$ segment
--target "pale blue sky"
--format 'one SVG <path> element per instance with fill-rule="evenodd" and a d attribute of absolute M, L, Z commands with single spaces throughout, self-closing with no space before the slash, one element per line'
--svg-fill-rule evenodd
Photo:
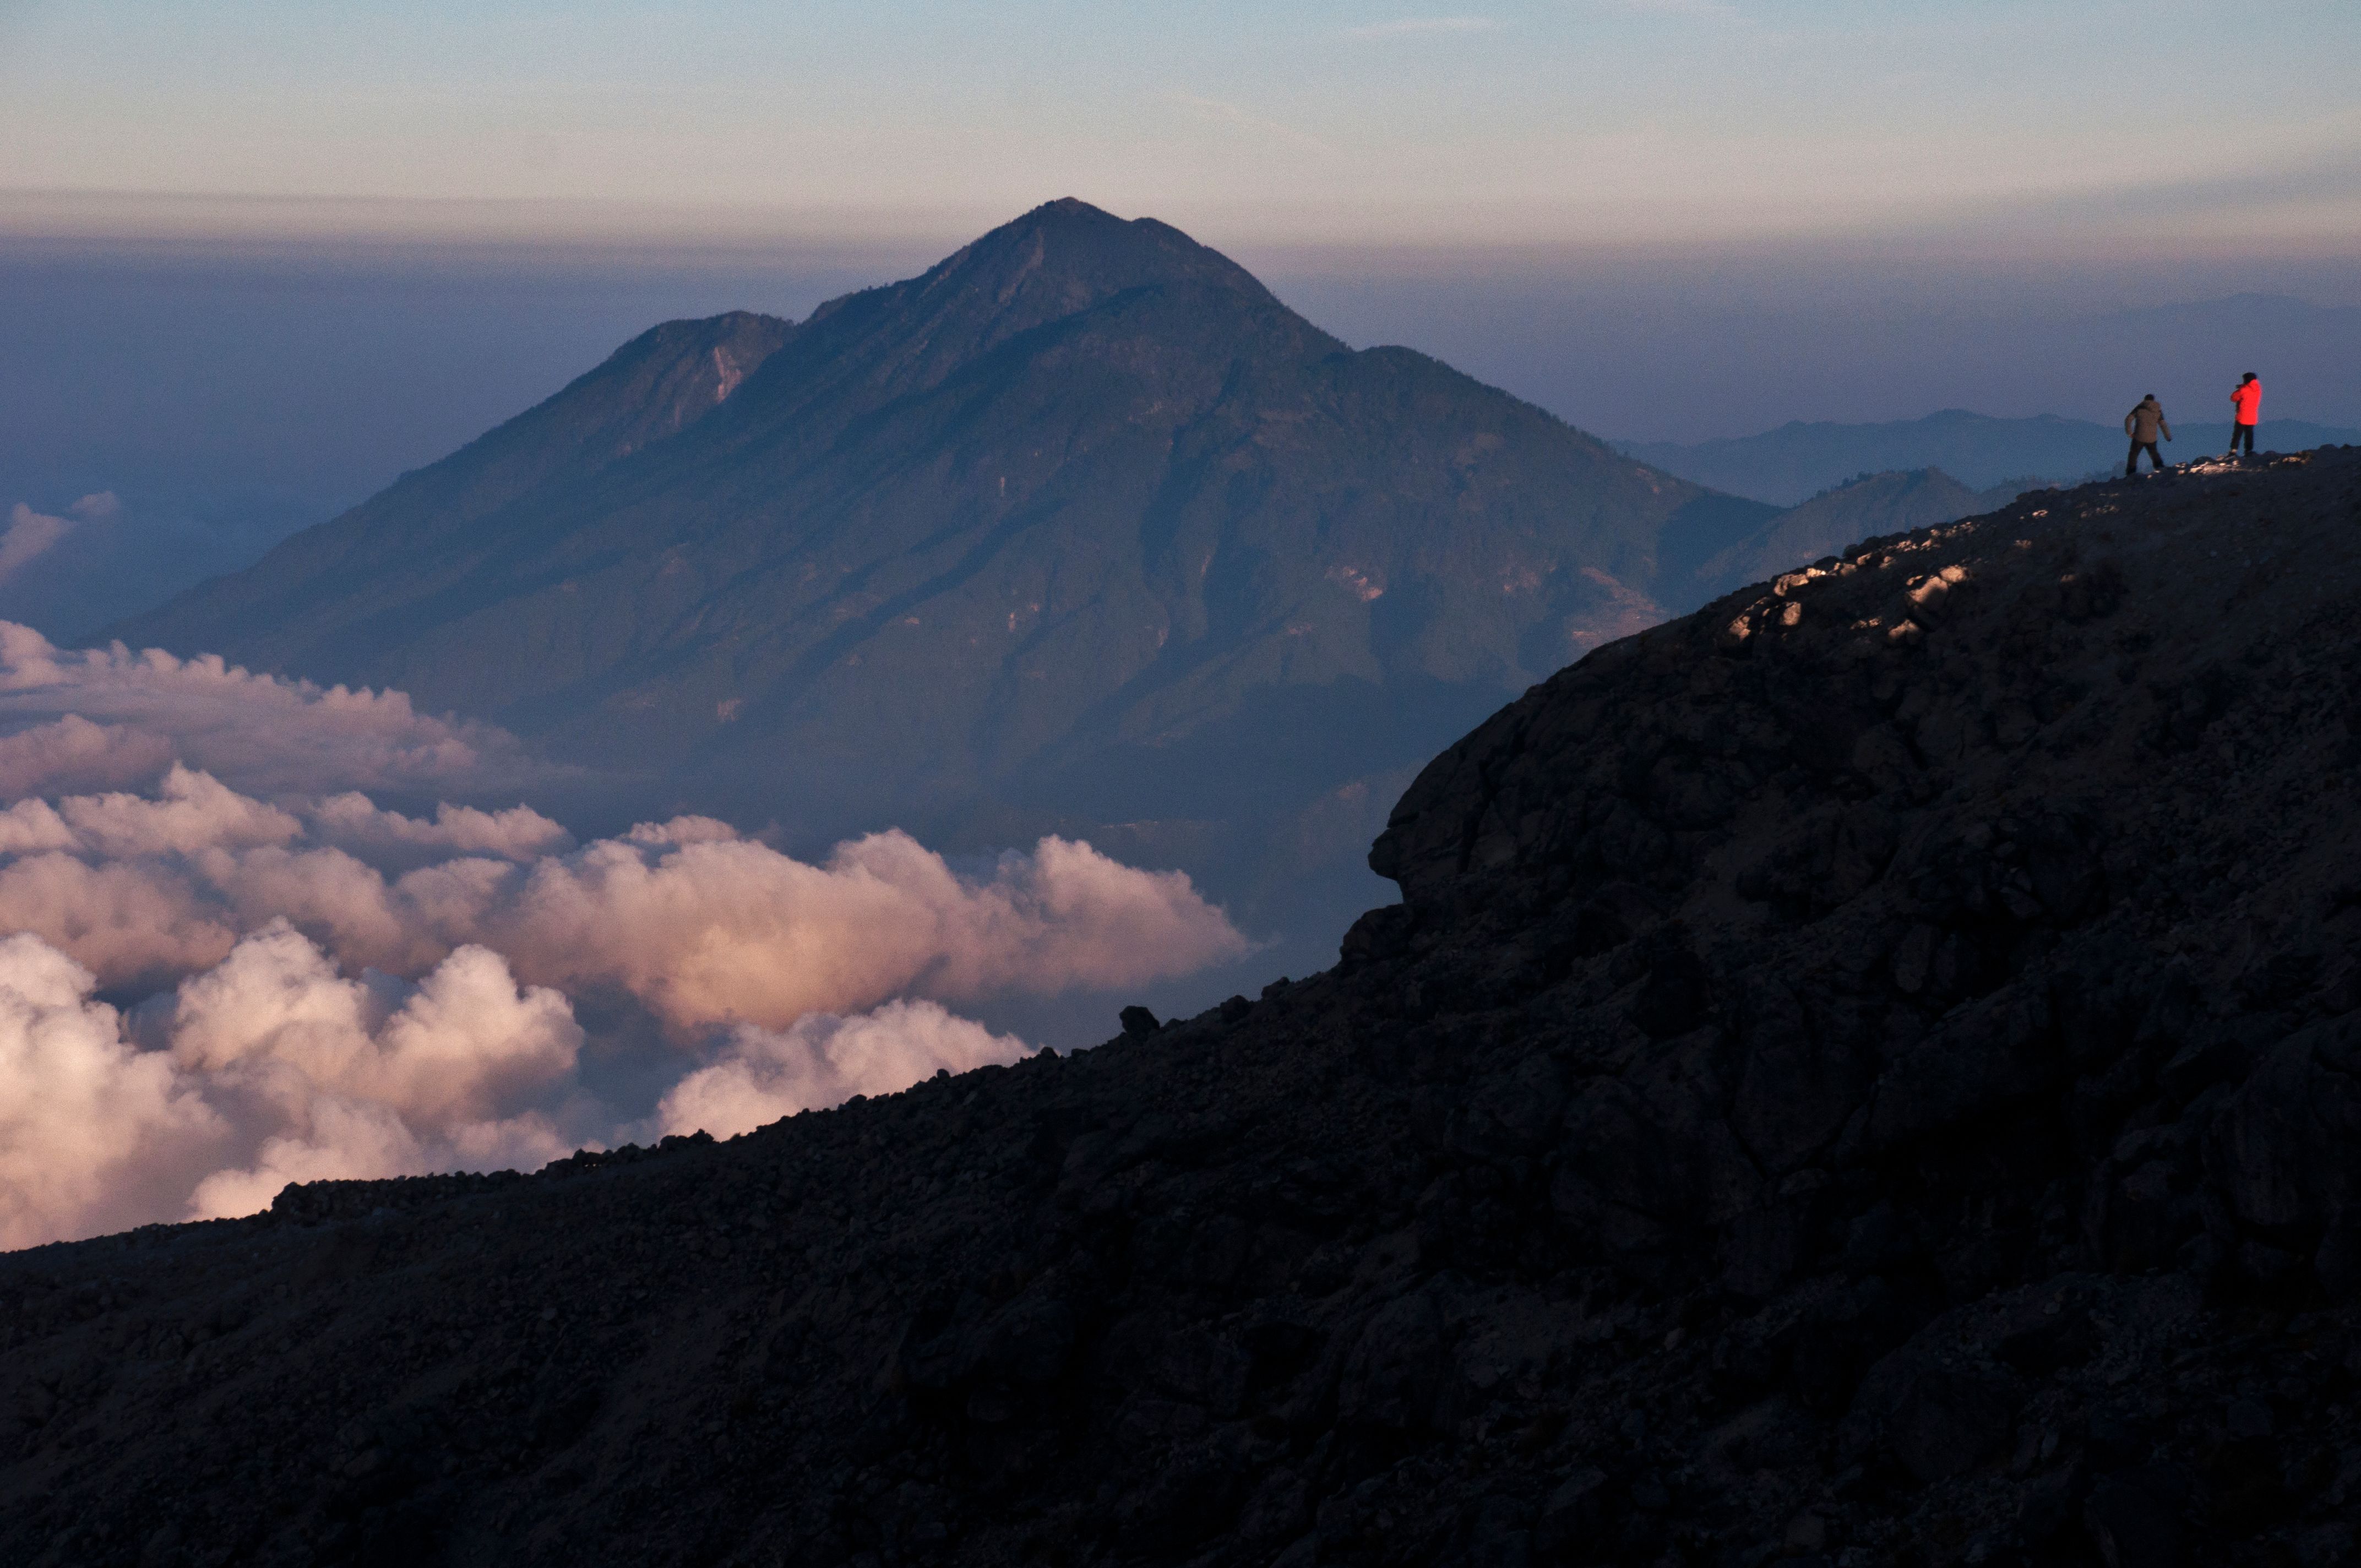
<path fill-rule="evenodd" d="M 400 231 L 556 237 L 961 233 L 1059 193 L 1170 218 L 1221 242 L 1566 246 L 1909 238 L 2009 255 L 2150 249 L 2327 255 L 2354 249 L 2361 215 L 2361 6 L 2348 0 L 2039 4 L 2027 0 L 1505 0 L 1447 10 L 1317 0 L 1288 5 L 1192 0 L 1135 7 L 1043 0 L 675 5 L 211 0 L 0 0 L 0 230 Z"/>

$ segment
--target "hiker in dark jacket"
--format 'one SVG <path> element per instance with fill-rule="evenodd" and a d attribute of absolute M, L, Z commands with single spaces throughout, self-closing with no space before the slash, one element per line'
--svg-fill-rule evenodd
<path fill-rule="evenodd" d="M 2154 468 L 2160 471 L 2164 466 L 2157 444 L 2159 433 L 2165 442 L 2172 440 L 2169 422 L 2155 394 L 2150 392 L 2126 415 L 2124 424 L 2131 442 L 2125 476 L 2129 478 L 2136 474 L 2138 456 L 2144 449 L 2150 458 Z"/>

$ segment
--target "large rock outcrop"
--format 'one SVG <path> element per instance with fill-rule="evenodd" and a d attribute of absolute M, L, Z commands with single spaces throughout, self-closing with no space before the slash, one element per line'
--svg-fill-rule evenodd
<path fill-rule="evenodd" d="M 1509 707 L 1425 770 L 1374 852 L 1406 898 L 1356 926 L 1337 970 L 1071 1058 L 987 1070 L 711 1144 L 579 1157 L 540 1174 L 290 1188 L 269 1215 L 41 1249 L 0 1260 L 0 1558 L 41 1563 L 2343 1563 L 2361 1496 L 2361 451 L 2034 496 L 1994 516 L 1865 546 L 1597 652 Z"/>

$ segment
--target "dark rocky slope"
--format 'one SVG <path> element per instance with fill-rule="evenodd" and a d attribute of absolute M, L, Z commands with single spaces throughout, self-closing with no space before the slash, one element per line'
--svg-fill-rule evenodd
<path fill-rule="evenodd" d="M 579 1158 L 539 1175 L 290 1189 L 269 1216 L 46 1248 L 0 1259 L 0 1559 L 14 1563 L 1272 1563 L 2329 1564 L 2350 1561 L 2361 1490 L 2361 451 L 2039 495 L 1992 517 L 1881 543 L 1605 649 L 1531 692 L 1427 768 L 1374 852 L 1407 901 L 1363 919 L 1337 970 L 1083 1055 L 971 1074 L 711 1145 Z"/>

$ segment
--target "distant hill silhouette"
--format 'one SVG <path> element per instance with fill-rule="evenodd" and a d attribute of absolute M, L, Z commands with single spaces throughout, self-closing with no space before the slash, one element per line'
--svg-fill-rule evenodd
<path fill-rule="evenodd" d="M 2119 427 L 2049 415 L 2005 420 L 1959 410 L 1946 410 L 1915 421 L 1854 424 L 1794 422 L 1756 436 L 1695 443 L 1621 443 L 1620 451 L 1697 483 L 1779 506 L 1793 506 L 1864 473 L 1937 468 L 1971 488 L 1982 489 L 2025 474 L 2041 474 L 2065 482 L 2121 468 L 2126 443 Z M 2266 418 L 2262 444 L 2274 450 L 2299 451 L 2324 444 L 2361 443 L 2361 431 Z M 2175 421 L 2176 442 L 2164 449 L 2169 461 L 2223 452 L 2228 442 L 2227 421 Z"/>
<path fill-rule="evenodd" d="M 1290 311 L 1236 264 L 1154 220 L 1124 221 L 1072 200 L 1049 203 L 974 242 L 918 278 L 833 301 L 799 325 L 747 314 L 658 327 L 542 405 L 239 573 L 197 587 L 112 634 L 315 678 L 384 685 L 513 728 L 574 762 L 642 775 L 667 802 L 778 823 L 799 841 L 895 821 L 954 844 L 1008 842 L 1045 827 L 1088 832 L 1147 860 L 1345 867 L 1338 922 L 1368 896 L 1353 863 L 1396 776 L 1514 694 L 1598 644 L 1677 611 L 1697 564 L 1759 527 L 1772 511 L 1650 469 L 1540 410 L 1405 348 L 1351 349 Z"/>

